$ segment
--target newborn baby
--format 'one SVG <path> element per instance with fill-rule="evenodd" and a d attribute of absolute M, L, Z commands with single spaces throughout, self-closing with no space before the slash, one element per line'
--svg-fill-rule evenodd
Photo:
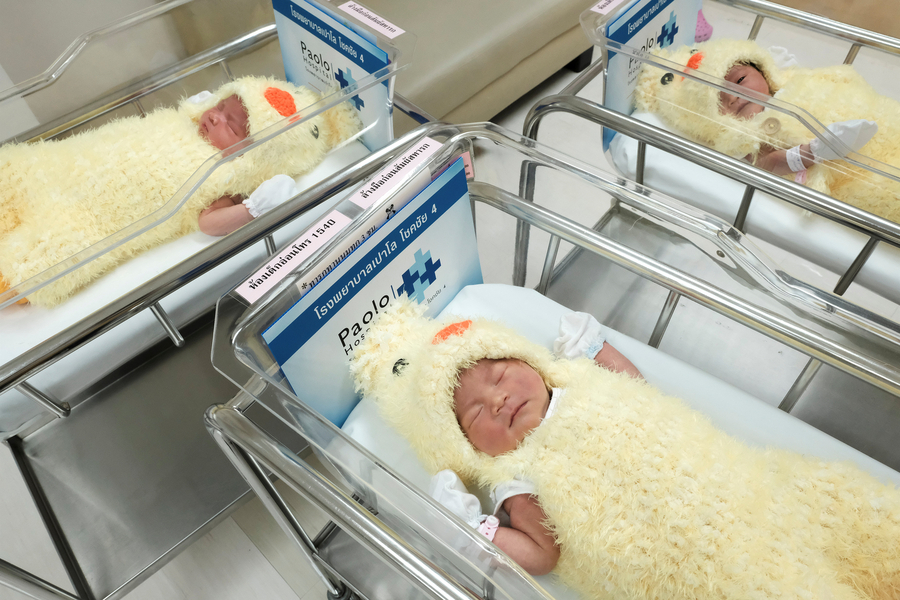
<path fill-rule="evenodd" d="M 247 77 L 228 83 L 199 101 L 182 101 L 177 108 L 163 108 L 147 114 L 145 118 L 128 117 L 62 140 L 7 145 L 0 148 L 0 292 L 29 279 L 144 218 L 149 222 L 168 216 L 162 223 L 27 296 L 36 305 L 52 307 L 134 255 L 201 228 L 210 233 L 227 233 L 254 217 L 254 208 L 241 203 L 262 184 L 279 174 L 294 177 L 313 169 L 331 148 L 356 133 L 361 126 L 355 111 L 345 103 L 288 131 L 216 169 L 179 208 L 168 204 L 197 169 L 219 150 L 237 151 L 241 140 L 276 123 L 320 99 L 316 92 L 274 79 Z"/>
<path fill-rule="evenodd" d="M 636 109 L 654 113 L 681 135 L 734 157 L 744 157 L 762 168 L 789 178 L 890 220 L 900 221 L 900 183 L 839 160 L 852 150 L 895 167 L 900 167 L 900 103 L 876 93 L 850 65 L 808 69 L 793 66 L 780 68 L 770 52 L 753 42 L 726 39 L 658 51 L 659 57 L 744 87 L 749 96 L 764 99 L 771 96 L 806 111 L 831 131 L 845 146 L 831 148 L 799 121 L 782 113 L 769 110 L 740 96 L 646 65 L 642 69 L 635 92 Z"/>
<path fill-rule="evenodd" d="M 633 376 L 628 363 L 614 361 L 618 373 L 586 358 L 556 359 L 546 350 L 496 323 L 480 320 L 434 322 L 422 317 L 422 309 L 412 303 L 400 302 L 377 318 L 350 365 L 360 390 L 375 401 L 387 421 L 409 440 L 428 470 L 452 470 L 467 483 L 489 487 L 509 516 L 509 526 L 478 528 L 525 568 L 536 574 L 552 569 L 584 598 L 832 598 L 836 599 L 897 598 L 900 590 L 900 493 L 848 464 L 829 463 L 783 451 L 752 449 L 714 428 L 705 417 Z"/>

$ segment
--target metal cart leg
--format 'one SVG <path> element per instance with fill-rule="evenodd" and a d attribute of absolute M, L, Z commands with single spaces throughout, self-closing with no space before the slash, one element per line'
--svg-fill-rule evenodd
<path fill-rule="evenodd" d="M 478 598 L 440 568 L 424 559 L 418 551 L 401 539 L 380 520 L 362 507 L 349 496 L 293 456 L 291 452 L 259 428 L 237 410 L 222 404 L 208 409 L 205 419 L 208 429 L 226 454 L 283 527 L 311 561 L 318 563 L 320 556 L 311 552 L 282 510 L 288 510 L 282 501 L 281 508 L 262 482 L 265 477 L 249 459 L 262 465 L 302 495 L 324 510 L 336 525 L 352 537 L 367 550 L 393 568 L 410 583 L 434 600 L 474 600 Z"/>
<path fill-rule="evenodd" d="M 654 348 L 658 348 L 671 319 L 681 295 L 675 291 L 670 291 L 658 319 L 650 338 L 648 345 Z"/>
<path fill-rule="evenodd" d="M 339 598 L 344 596 L 346 589 L 342 582 L 335 582 L 320 566 L 317 559 L 317 551 L 311 539 L 302 526 L 295 518 L 286 504 L 256 461 L 218 430 L 210 430 L 214 439 L 241 475 L 245 479 L 284 532 L 291 538 L 306 557 L 313 570 L 326 586 L 329 597 Z"/>
<path fill-rule="evenodd" d="M 823 363 L 816 359 L 811 358 L 780 403 L 778 408 L 790 413 L 821 367 Z M 839 296 L 843 295 L 873 252 L 879 240 L 871 237 L 834 288 L 833 293 Z"/>
<path fill-rule="evenodd" d="M 0 558 L 0 586 L 5 586 L 37 600 L 79 600 L 78 597 L 5 561 Z"/>
<path fill-rule="evenodd" d="M 20 439 L 13 437 L 8 440 L 15 462 L 34 501 L 41 517 L 76 592 L 75 600 L 94 600 L 94 596 L 79 564 L 57 520 L 35 475 L 27 461 L 23 459 L 24 452 Z M 13 567 L 14 570 L 4 569 L 0 581 L 14 589 L 22 590 L 6 583 L 8 581 L 15 582 L 32 592 L 37 592 L 43 595 L 31 595 L 35 598 L 43 599 L 74 598 L 69 594 L 61 595 L 56 592 L 57 588 L 32 575 Z"/>
<path fill-rule="evenodd" d="M 177 327 L 171 320 L 166 312 L 157 301 L 149 307 L 151 312 L 163 328 L 175 346 L 181 348 L 185 346 L 185 341 Z"/>
<path fill-rule="evenodd" d="M 527 270 L 527 256 L 530 239 L 530 225 L 519 219 L 516 226 L 514 261 L 512 278 L 513 285 L 521 287 L 525 285 Z M 526 201 L 533 202 L 535 181 L 538 164 L 529 161 L 523 163 L 521 170 L 519 196 Z"/>
<path fill-rule="evenodd" d="M 56 415 L 57 417 L 64 418 L 69 416 L 71 408 L 68 402 L 61 402 L 48 394 L 42 392 L 26 382 L 23 382 L 14 387 L 21 393 L 39 404 Z"/>

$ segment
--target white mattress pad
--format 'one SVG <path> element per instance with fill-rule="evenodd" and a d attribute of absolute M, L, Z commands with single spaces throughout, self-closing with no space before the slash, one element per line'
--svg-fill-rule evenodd
<path fill-rule="evenodd" d="M 28 305 L 14 305 L 0 311 L 0 364 L 5 364 L 60 332 L 77 323 L 101 307 L 187 259 L 219 239 L 197 232 L 150 250 L 120 266 L 62 304 L 50 309 Z M 150 311 L 146 310 L 95 339 L 31 378 L 28 383 L 60 400 L 68 399 L 167 335 Z M 236 283 L 235 278 L 248 273 L 266 259 L 265 244 L 261 241 L 164 298 L 160 303 L 176 326 L 181 326 L 206 310 Z M 367 155 L 368 151 L 360 142 L 354 141 L 333 151 L 312 171 L 296 179 L 299 189 L 307 188 Z M 0 396 L 0 434 L 14 431 L 41 412 L 38 405 L 14 389 Z M 280 246 L 295 238 L 318 217 L 334 206 L 343 198 L 342 194 L 302 215 L 275 233 L 276 244 Z"/>
<path fill-rule="evenodd" d="M 777 447 L 833 461 L 850 461 L 883 481 L 900 485 L 900 473 L 869 457 L 792 416 L 700 370 L 632 338 L 612 330 L 606 340 L 632 361 L 649 382 L 668 394 L 682 398 L 692 407 L 708 416 L 716 426 L 746 443 L 758 447 Z M 532 341 L 551 348 L 557 335 L 560 317 L 572 311 L 533 290 L 498 284 L 483 284 L 464 288 L 441 313 L 468 317 L 484 317 L 503 322 Z M 406 440 L 384 422 L 372 400 L 364 398 L 350 414 L 342 427 L 343 432 L 358 442 L 422 490 L 427 490 L 430 476 Z M 579 598 L 574 592 L 560 584 L 552 575 L 535 578 L 557 599 Z M 484 491 L 472 491 L 483 497 Z"/>
<path fill-rule="evenodd" d="M 778 247 L 838 274 L 842 274 L 850 265 L 868 240 L 867 236 L 760 191 L 755 191 L 744 230 Z M 745 185 L 693 163 L 648 145 L 646 150 L 644 180 L 645 185 L 729 221 L 733 220 L 742 201 Z M 900 248 L 883 243 L 878 245 L 856 278 L 855 282 L 900 305 L 900 278 L 896 277 L 900 264 Z M 609 153 L 615 167 L 626 177 L 634 179 L 636 172 L 638 140 L 618 133 L 610 144 Z M 631 117 L 675 134 L 653 113 L 635 112 Z"/>

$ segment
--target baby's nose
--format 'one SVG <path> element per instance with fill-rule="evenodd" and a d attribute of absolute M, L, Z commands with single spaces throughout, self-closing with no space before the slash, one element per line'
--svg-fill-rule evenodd
<path fill-rule="evenodd" d="M 502 411 L 508 400 L 509 396 L 506 392 L 501 390 L 497 390 L 493 398 L 493 413 L 498 414 Z"/>

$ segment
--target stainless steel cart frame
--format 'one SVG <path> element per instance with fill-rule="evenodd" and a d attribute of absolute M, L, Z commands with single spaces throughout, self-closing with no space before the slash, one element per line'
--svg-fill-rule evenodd
<path fill-rule="evenodd" d="M 175 324 L 160 304 L 162 299 L 255 244 L 264 243 L 269 256 L 275 252 L 274 232 L 343 189 L 348 185 L 334 176 L 307 190 L 303 199 L 292 199 L 232 234 L 222 238 L 186 260 L 100 308 L 72 326 L 48 338 L 0 367 L 0 394 L 14 388 L 46 410 L 17 430 L 0 432 L 0 440 L 11 447 L 21 473 L 73 587 L 73 594 L 0 558 L 0 584 L 33 598 L 81 600 L 122 597 L 162 565 L 166 556 L 172 556 L 220 520 L 225 513 L 213 514 L 200 528 L 170 541 L 159 559 L 111 590 L 92 589 L 79 555 L 66 536 L 52 502 L 22 451 L 22 440 L 48 426 L 67 421 L 74 407 L 29 383 L 29 379 L 106 332 L 148 309 L 176 348 L 185 348 L 188 333 Z M 215 71 L 214 78 L 235 79 L 231 64 L 278 41 L 275 23 L 271 22 L 255 27 L 243 24 L 246 30 L 236 37 L 205 48 L 152 73 L 136 75 L 134 79 L 98 93 L 88 104 L 50 119 L 8 141 L 49 140 L 98 123 L 123 108 L 143 116 L 148 98 L 190 77 Z M 202 11 L 201 0 L 168 0 L 77 38 L 46 72 L 0 93 L 0 101 L 27 97 L 52 88 L 87 53 L 89 62 L 98 58 L 89 51 L 121 37 L 174 15 L 180 9 Z M 393 145 L 376 152 L 345 170 L 352 177 L 369 177 L 401 147 Z M 402 62 L 348 88 L 348 93 L 359 92 L 392 79 L 402 66 Z M 211 160 L 185 185 L 183 202 L 217 166 L 237 157 L 238 153 L 224 160 Z M 428 114 L 402 98 L 395 97 L 395 106 L 419 122 L 429 120 Z M 292 126 L 271 128 L 254 138 L 241 154 L 302 121 L 298 119 Z M 315 116 L 337 103 L 328 99 L 304 110 L 302 117 Z M 161 351 L 153 346 L 131 362 L 145 360 Z M 103 380 L 108 384 L 123 374 L 121 369 Z M 205 363 L 208 349 L 200 349 L 200 357 Z M 183 360 L 196 353 L 184 350 Z"/>
<path fill-rule="evenodd" d="M 603 77 L 605 103 L 607 46 L 600 45 L 602 56 L 559 93 L 540 100 L 531 108 L 526 118 L 523 131 L 525 136 L 537 140 L 541 123 L 549 114 L 561 113 L 569 114 L 638 140 L 636 182 L 643 183 L 646 148 L 647 144 L 745 184 L 740 206 L 733 223 L 735 228 L 746 233 L 745 222 L 756 190 L 762 191 L 868 236 L 867 242 L 840 278 L 832 291 L 836 295 L 844 295 L 880 241 L 900 248 L 900 225 L 773 174 L 610 109 L 599 103 L 576 96 L 584 87 L 599 75 Z M 763 0 L 714 0 L 756 14 L 748 39 L 755 40 L 766 17 L 838 38 L 852 44 L 843 64 L 852 64 L 861 48 L 868 48 L 900 56 L 900 40 Z M 790 412 L 822 366 L 821 361 L 811 358 L 781 402 L 780 409 Z M 659 316 L 651 346 L 658 347 L 680 296 L 673 291 Z M 529 231 L 527 223 L 522 223 L 518 231 L 520 248 L 517 252 L 515 281 L 520 284 L 525 278 L 524 250 L 527 246 Z M 534 168 L 529 168 L 522 171 L 521 193 L 526 200 L 533 194 Z M 607 42 L 610 46 L 643 62 L 641 54 L 614 42 Z M 540 284 L 544 290 L 550 281 L 549 277 Z"/>
<path fill-rule="evenodd" d="M 313 448 L 322 451 L 319 435 L 307 430 L 299 417 L 339 436 L 337 429 L 291 392 L 274 374 L 275 365 L 253 367 L 244 350 L 233 347 L 235 357 L 217 357 L 216 352 L 244 338 L 248 321 L 269 322 L 265 313 L 279 307 L 279 292 L 289 290 L 294 278 L 303 277 L 329 249 L 321 250 L 253 306 L 227 295 L 220 300 L 213 362 L 222 373 L 242 384 L 246 393 L 228 403 L 210 408 L 205 416 L 208 429 L 233 464 L 253 488 L 284 531 L 304 553 L 329 590 L 329 597 L 381 598 L 377 588 L 353 572 L 361 558 L 354 553 L 355 563 L 336 561 L 328 545 L 338 529 L 357 542 L 375 565 L 386 564 L 416 590 L 391 597 L 462 598 L 546 598 L 545 592 L 520 572 L 523 587 L 513 597 L 507 590 L 498 590 L 491 572 L 481 571 L 479 578 L 444 565 L 440 566 L 378 519 L 377 503 L 365 500 L 367 492 L 358 490 L 356 498 L 289 452 L 281 443 L 250 423 L 242 413 L 255 398 L 305 436 Z M 843 371 L 900 396 L 900 370 L 892 359 L 900 349 L 897 327 L 835 297 L 767 273 L 765 267 L 742 251 L 741 233 L 720 219 L 705 217 L 642 186 L 601 173 L 559 153 L 537 147 L 530 139 L 516 138 L 490 124 L 450 126 L 437 123 L 422 126 L 409 134 L 446 139 L 442 155 L 450 158 L 477 140 L 516 147 L 523 157 L 521 166 L 566 171 L 611 194 L 621 205 L 644 211 L 648 217 L 671 219 L 670 223 L 714 246 L 715 251 L 745 266 L 748 277 L 790 306 L 802 306 L 834 326 L 836 331 L 859 331 L 861 344 L 835 344 L 814 325 L 795 321 L 637 251 L 586 226 L 566 218 L 528 199 L 477 179 L 469 183 L 470 198 L 478 205 L 493 207 L 517 220 L 551 235 L 542 281 L 550 277 L 559 240 L 572 244 L 577 252 L 591 252 L 675 294 L 683 295 L 729 319 L 737 321 Z M 318 535 L 303 530 L 269 480 L 268 471 L 332 517 L 332 523 Z M 360 455 L 392 479 L 403 481 L 392 469 L 353 441 L 345 440 Z M 349 186 L 361 183 L 364 178 L 349 179 L 343 178 Z M 369 210 L 376 211 L 391 200 L 390 196 Z M 315 396 L 315 390 L 304 390 L 305 395 Z M 353 225 L 342 237 L 351 236 Z M 827 315 L 843 315 L 834 321 Z M 357 218 L 362 223 L 368 213 Z M 327 462 L 327 453 L 319 455 Z"/>

